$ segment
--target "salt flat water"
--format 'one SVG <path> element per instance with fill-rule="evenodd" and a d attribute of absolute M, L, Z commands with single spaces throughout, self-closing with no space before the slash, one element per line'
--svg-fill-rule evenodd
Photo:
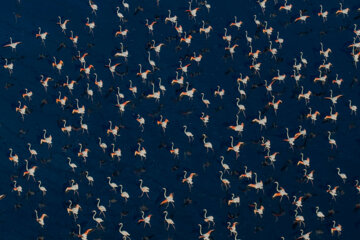
<path fill-rule="evenodd" d="M 0 9 L 1 65 L 14 64 L 11 75 L 8 67 L 0 69 L 0 196 L 0 239 L 124 239 L 118 228 L 120 222 L 133 239 L 273 239 L 306 239 L 306 234 L 311 232 L 308 239 L 354 239 L 360 234 L 360 187 L 355 183 L 359 178 L 359 113 L 352 112 L 348 104 L 359 106 L 359 68 L 354 61 L 360 49 L 348 46 L 359 41 L 354 30 L 354 24 L 359 24 L 360 3 L 354 0 L 338 1 L 263 1 L 265 9 L 255 0 L 208 0 L 209 8 L 202 1 L 185 1 L 155 0 L 127 0 L 129 11 L 120 0 L 92 1 L 98 8 L 95 14 L 88 1 L 11 0 L 3 3 Z M 87 53 L 85 67 L 94 66 L 87 77 L 78 56 Z M 173 192 L 174 206 L 160 203 L 165 199 L 163 187 L 167 189 L 166 196 Z M 273 166 L 261 141 L 271 141 L 269 155 L 276 154 Z M 165 20 L 170 14 L 177 17 L 177 24 L 184 29 L 179 35 L 173 22 Z M 238 124 L 244 123 L 241 134 L 228 127 L 235 125 L 238 114 Z M 263 181 L 263 190 L 252 189 L 256 173 L 258 182 Z M 214 219 L 214 225 L 204 221 L 204 208 Z M 258 59 L 251 54 L 245 31 L 251 39 L 252 52 L 259 50 Z M 118 99 L 125 111 L 120 112 L 117 103 L 118 86 L 124 97 Z M 89 152 L 85 162 L 81 155 L 79 142 Z M 141 197 L 140 180 L 151 190 Z M 138 142 L 146 151 L 146 159 L 138 156 Z M 320 112 L 314 124 L 308 116 L 310 107 L 313 113 Z M 252 172 L 251 179 L 240 177 L 245 167 Z M 77 114 L 76 98 L 85 109 L 85 114 Z M 144 228 L 141 211 L 152 216 Z M 41 75 L 52 78 L 45 89 L 41 82 Z M 256 123 L 260 110 L 262 119 L 266 116 L 266 127 Z M 301 95 L 301 88 L 312 93 L 308 102 Z M 29 169 L 36 166 L 34 178 L 26 173 L 26 159 Z M 52 147 L 43 142 L 45 128 L 47 137 L 52 136 Z M 302 154 L 311 160 L 309 166 L 299 163 Z M 264 207 L 263 215 L 254 212 L 254 203 Z M 319 15 L 321 4 L 328 13 L 326 21 Z M 302 207 L 297 209 L 293 196 L 302 197 Z M 105 216 L 98 211 L 97 198 L 106 209 Z M 75 221 L 72 209 L 77 203 L 81 208 Z M 66 76 L 75 81 L 71 92 L 66 84 Z M 271 104 L 273 97 L 281 101 L 276 112 Z M 173 219 L 175 229 L 164 220 L 164 211 L 168 212 L 167 218 Z M 102 229 L 93 218 L 93 209 L 102 221 Z M 295 208 L 305 221 L 295 223 Z M 111 120 L 113 128 L 118 127 L 118 137 L 109 132 Z M 119 186 L 115 193 L 109 184 L 108 177 Z M 80 115 L 88 128 L 88 133 L 80 128 Z M 114 152 L 112 144 L 121 150 L 120 162 Z M 184 124 L 194 137 L 192 142 L 184 132 Z M 71 179 L 78 185 L 78 194 L 71 190 Z M 63 109 L 56 98 L 68 97 Z M 86 23 L 88 19 L 96 24 L 91 33 Z M 23 119 L 18 101 L 27 106 Z M 44 42 L 37 35 L 40 26 L 42 33 L 47 32 Z M 63 131 L 64 119 L 71 130 L 70 135 Z M 20 42 L 15 49 L 6 46 L 12 37 L 12 43 Z M 128 58 L 114 56 L 123 50 L 128 52 Z M 186 91 L 188 81 L 190 90 L 195 89 L 192 100 Z M 322 221 L 316 214 L 316 205 L 325 216 Z M 176 76 L 183 77 L 183 84 L 172 83 Z M 130 197 L 126 200 L 120 192 L 120 184 Z M 240 204 L 231 203 L 232 195 L 240 197 Z M 223 184 L 220 171 L 230 183 L 229 188 Z M 173 143 L 179 150 L 178 157 L 171 153 Z M 137 88 L 137 94 L 130 91 L 130 79 Z M 86 172 L 95 179 L 93 185 L 88 184 Z M 113 66 L 118 63 L 113 74 L 109 70 L 109 57 Z M 168 119 L 165 131 L 157 122 Z M 63 23 L 67 18 L 66 30 L 62 31 L 58 15 Z M 286 193 L 282 198 L 275 196 L 282 187 Z M 203 55 L 199 63 L 193 59 L 194 53 Z M 76 47 L 71 39 L 71 30 L 78 39 Z M 239 81 L 240 75 L 249 77 L 247 84 Z M 270 42 L 277 51 L 274 57 L 269 50 Z M 242 113 L 237 106 L 237 99 L 246 108 Z M 35 209 L 39 218 L 45 213 L 44 225 L 36 218 Z M 235 15 L 241 27 L 231 26 Z M 27 143 L 38 153 L 31 157 Z M 286 75 L 284 81 L 273 80 L 277 75 Z M 18 156 L 18 163 L 9 160 L 10 154 Z M 136 121 L 144 117 L 144 131 Z M 104 151 L 99 145 L 99 138 L 108 146 Z M 207 38 L 202 29 L 212 26 Z M 281 47 L 277 41 L 277 32 L 284 41 Z M 259 72 L 249 66 L 261 63 Z M 188 177 L 195 172 L 191 189 Z M 25 94 L 25 88 L 32 92 L 31 100 Z M 332 89 L 332 97 L 339 96 L 336 103 L 329 99 Z M 201 118 L 209 115 L 209 122 L 205 125 Z M 46 192 L 44 196 L 39 187 L 39 179 Z M 328 57 L 321 53 L 321 42 L 324 52 L 329 48 Z M 153 69 L 149 62 L 148 55 L 157 66 Z M 150 69 L 144 81 L 139 73 L 143 73 Z M 224 91 L 224 96 L 216 95 L 217 88 Z M 94 72 L 103 86 L 96 85 Z M 298 83 L 290 75 L 301 75 Z M 225 29 L 231 37 L 230 41 L 225 40 Z M 73 172 L 68 158 L 77 166 Z M 343 79 L 340 86 L 332 81 L 336 79 Z M 158 55 L 154 47 L 163 44 Z M 154 20 L 153 33 L 149 32 L 149 26 Z M 327 75 L 325 82 L 314 80 Z M 284 139 L 293 138 L 293 147 Z M 279 8 L 291 4 L 290 11 Z M 124 19 L 118 19 L 117 6 Z M 227 47 L 235 46 L 233 56 Z M 166 91 L 160 90 L 159 77 Z M 247 97 L 240 95 L 238 84 Z M 273 87 L 268 93 L 265 83 Z M 299 126 L 306 130 L 306 134 L 301 134 Z M 299 11 L 308 18 L 301 20 Z M 89 97 L 88 84 L 94 95 Z M 260 23 L 258 27 L 254 20 L 254 14 Z M 188 45 L 185 40 L 190 34 L 191 40 Z M 301 62 L 300 51 L 307 63 Z M 126 37 L 119 33 L 119 24 Z M 23 190 L 14 187 L 14 180 Z M 234 222 L 238 223 L 234 229 L 229 228 Z M 210 101 L 208 108 L 202 99 Z M 271 36 L 265 33 L 272 27 Z M 234 138 L 232 150 L 230 136 Z M 86 238 L 84 232 L 91 229 Z"/>

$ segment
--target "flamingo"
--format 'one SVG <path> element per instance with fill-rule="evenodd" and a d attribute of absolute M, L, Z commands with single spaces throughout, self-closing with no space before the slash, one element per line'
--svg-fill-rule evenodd
<path fill-rule="evenodd" d="M 169 20 L 172 24 L 177 23 L 177 19 L 178 19 L 176 15 L 172 17 L 171 16 L 171 11 L 169 8 L 168 13 L 169 13 L 168 17 L 165 18 L 165 22 L 166 24 Z"/>
<path fill-rule="evenodd" d="M 260 208 L 257 208 L 257 204 L 258 203 L 254 202 L 254 212 L 255 216 L 256 214 L 260 214 L 258 215 L 262 218 L 264 211 L 264 206 L 261 205 Z M 235 237 L 236 239 L 236 236 Z"/>
<path fill-rule="evenodd" d="M 209 240 L 210 238 L 211 233 L 216 230 L 212 229 L 207 232 L 203 234 L 202 231 L 202 225 L 200 224 L 197 225 L 201 228 L 199 229 L 200 233 L 200 237 L 199 237 L 200 239 Z"/>
<path fill-rule="evenodd" d="M 103 219 L 99 218 L 100 217 L 96 218 L 95 219 L 96 214 L 96 210 L 93 210 L 92 213 L 93 213 L 93 217 L 92 217 L 95 222 L 97 223 L 96 227 L 100 226 L 103 230 L 104 229 L 101 223 L 103 222 Z"/>
<path fill-rule="evenodd" d="M 127 239 L 131 240 L 130 237 L 130 235 L 127 231 L 123 230 L 122 231 L 123 225 L 123 223 L 119 223 L 119 233 L 123 236 L 123 240 L 127 240 Z"/>
<path fill-rule="evenodd" d="M 144 215 L 144 211 L 141 211 L 142 215 L 142 217 L 139 221 L 138 219 L 138 223 L 143 222 L 144 222 L 144 229 L 147 223 L 148 224 L 150 228 L 151 226 L 150 222 L 152 215 L 153 214 L 149 214 L 149 215 L 145 217 Z"/>
<path fill-rule="evenodd" d="M 274 183 L 276 184 L 276 189 L 277 193 L 275 193 L 272 197 L 272 198 L 279 197 L 280 197 L 280 201 L 281 201 L 283 196 L 286 196 L 289 200 L 289 196 L 288 193 L 283 189 L 285 188 L 280 187 L 279 189 L 279 184 L 276 180 Z"/>
<path fill-rule="evenodd" d="M 17 154 L 14 154 L 13 156 L 13 149 L 11 148 L 9 148 L 10 153 L 9 160 L 13 162 L 14 162 L 14 166 L 18 166 L 19 158 Z"/>
<path fill-rule="evenodd" d="M 107 177 L 108 181 L 108 183 L 112 189 L 113 190 L 116 192 L 116 188 L 119 186 L 115 183 L 112 183 L 111 181 L 111 177 Z"/>
<path fill-rule="evenodd" d="M 354 113 L 355 116 L 357 111 L 357 106 L 353 105 L 352 104 L 352 100 L 349 100 L 349 107 L 351 111 L 351 115 L 352 114 Z"/>
<path fill-rule="evenodd" d="M 47 189 L 45 187 L 41 186 L 41 182 L 39 179 L 38 183 L 39 183 L 38 187 L 42 193 L 44 197 L 46 195 Z"/>
<path fill-rule="evenodd" d="M 124 191 L 123 190 L 123 185 L 120 184 L 119 186 L 120 188 L 121 198 L 122 196 L 125 200 L 126 203 L 127 201 L 130 197 L 128 193 Z"/>
<path fill-rule="evenodd" d="M 254 173 L 255 177 L 255 183 L 253 184 L 248 184 L 248 188 L 249 187 L 253 188 L 257 190 L 257 193 L 261 188 L 264 192 L 263 186 L 263 182 L 262 181 L 258 182 L 257 179 L 257 175 L 258 174 Z"/>
<path fill-rule="evenodd" d="M 62 23 L 62 20 L 60 16 L 58 16 L 59 21 L 57 23 L 61 28 L 63 33 L 66 34 L 66 32 L 65 32 L 67 28 L 66 25 L 70 20 L 67 19 L 63 21 L 65 22 Z"/>
<path fill-rule="evenodd" d="M 82 239 L 80 240 L 87 240 L 87 237 L 90 232 L 94 230 L 92 229 L 91 228 L 86 230 L 82 235 L 81 232 L 81 227 L 78 223 L 77 225 L 79 229 L 78 237 Z"/>
<path fill-rule="evenodd" d="M 329 143 L 331 146 L 331 148 L 332 150 L 334 145 L 337 149 L 337 145 L 335 140 L 333 139 L 331 139 L 331 133 L 332 132 L 328 131 L 328 137 Z"/>
<path fill-rule="evenodd" d="M 320 211 L 319 210 L 319 206 L 316 206 L 316 213 L 317 217 L 321 219 L 322 222 L 325 217 L 325 215 Z"/>
<path fill-rule="evenodd" d="M 38 167 L 36 166 L 34 166 L 29 169 L 28 166 L 28 160 L 25 159 L 26 165 L 26 170 L 23 174 L 23 176 L 27 176 L 26 175 L 28 176 L 28 181 L 31 175 L 32 179 L 33 177 L 34 182 L 36 182 L 35 177 L 35 172 Z"/>
<path fill-rule="evenodd" d="M 168 232 L 170 225 L 174 228 L 175 231 L 175 224 L 173 220 L 168 218 L 167 219 L 168 213 L 167 211 L 162 212 L 165 214 L 164 219 L 167 224 L 168 224 L 167 229 Z"/>
<path fill-rule="evenodd" d="M 343 173 L 340 172 L 340 168 L 335 168 L 337 169 L 337 173 L 339 177 L 343 180 L 343 181 L 345 185 L 345 181 L 347 180 L 347 175 Z"/>
<path fill-rule="evenodd" d="M 141 144 L 139 142 L 138 144 L 138 149 L 139 150 L 135 151 L 134 155 L 137 156 L 138 154 L 141 158 L 142 161 L 144 157 L 145 160 L 146 158 L 146 153 L 147 153 L 144 147 L 141 148 Z"/>
<path fill-rule="evenodd" d="M 100 198 L 95 199 L 97 200 L 97 207 L 100 212 L 101 215 L 102 213 L 105 218 L 105 216 L 106 208 L 104 206 L 100 205 Z"/>
<path fill-rule="evenodd" d="M 193 177 L 198 175 L 195 173 L 190 173 L 190 174 L 187 178 L 187 171 L 184 171 L 184 176 L 182 180 L 182 183 L 186 183 L 184 182 L 188 183 L 188 185 L 191 192 L 191 189 L 193 185 Z"/>
<path fill-rule="evenodd" d="M 236 198 L 234 193 L 232 193 L 232 199 L 230 200 L 228 200 L 228 204 L 229 206 L 234 203 L 235 205 L 236 206 L 240 205 L 240 198 L 238 195 Z"/>
<path fill-rule="evenodd" d="M 41 40 L 43 45 L 45 45 L 45 41 L 48 34 L 49 33 L 45 32 L 41 33 L 41 27 L 38 27 L 38 31 L 39 30 L 37 34 L 36 33 L 36 38 L 40 37 Z"/>
<path fill-rule="evenodd" d="M 4 47 L 11 47 L 12 51 L 16 51 L 17 44 L 18 45 L 22 43 L 20 42 L 14 42 L 12 41 L 12 37 L 10 37 L 10 43 L 3 46 Z"/>
<path fill-rule="evenodd" d="M 88 184 L 91 186 L 93 186 L 94 179 L 91 175 L 90 177 L 88 171 L 85 171 L 86 177 L 88 181 Z"/>
<path fill-rule="evenodd" d="M 187 126 L 185 125 L 183 126 L 185 135 L 188 137 L 189 141 L 190 142 L 194 140 L 194 136 L 191 132 L 187 131 Z"/>
<path fill-rule="evenodd" d="M 175 207 L 174 202 L 175 202 L 173 197 L 174 195 L 175 194 L 171 193 L 167 196 L 166 195 L 167 190 L 166 188 L 162 188 L 164 191 L 164 196 L 165 200 L 164 200 L 159 204 L 162 205 L 167 204 L 166 208 L 168 207 L 170 203 L 174 206 L 172 207 Z"/>
<path fill-rule="evenodd" d="M 68 165 L 71 167 L 73 172 L 75 172 L 75 170 L 77 167 L 77 165 L 73 163 L 71 163 L 71 158 L 69 157 L 67 157 L 68 161 Z"/>
<path fill-rule="evenodd" d="M 78 189 L 79 191 L 79 185 L 76 183 L 75 185 L 75 180 L 72 179 L 71 182 L 71 186 L 66 188 L 65 191 L 66 193 L 70 191 L 73 191 L 75 195 L 76 192 L 79 196 Z"/>
<path fill-rule="evenodd" d="M 226 191 L 229 187 L 230 189 L 230 181 L 227 179 L 223 178 L 223 172 L 221 171 L 219 171 L 220 175 L 220 179 L 222 183 L 223 186 L 224 184 Z"/>
<path fill-rule="evenodd" d="M 245 178 L 250 179 L 252 179 L 252 171 L 247 171 L 248 168 L 245 164 L 244 169 L 245 167 L 244 173 L 239 176 L 239 179 Z"/>
<path fill-rule="evenodd" d="M 212 144 L 210 143 L 212 142 L 206 142 L 206 140 L 207 136 L 205 134 L 201 135 L 203 136 L 203 140 L 204 146 L 207 150 L 207 153 L 210 148 L 212 151 L 214 151 L 213 148 Z"/>
<path fill-rule="evenodd" d="M 121 12 L 120 14 L 120 7 L 118 6 L 116 7 L 117 11 L 117 15 L 120 21 L 123 21 L 124 20 L 124 16 Z"/>
<path fill-rule="evenodd" d="M 140 189 L 142 192 L 141 196 L 140 196 L 141 198 L 144 194 L 144 192 L 149 199 L 150 199 L 149 195 L 148 194 L 150 191 L 149 187 L 145 186 L 143 186 L 143 180 L 141 179 L 139 179 L 140 185 Z"/>
<path fill-rule="evenodd" d="M 36 209 L 35 211 L 36 217 L 36 221 L 39 223 L 42 228 L 45 226 L 44 218 L 47 217 L 49 216 L 46 214 L 42 214 L 40 218 L 38 217 L 38 213 Z"/>

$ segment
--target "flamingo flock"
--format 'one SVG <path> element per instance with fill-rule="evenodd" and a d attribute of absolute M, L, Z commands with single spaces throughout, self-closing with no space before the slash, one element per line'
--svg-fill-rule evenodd
<path fill-rule="evenodd" d="M 16 33 L 24 20 L 16 15 L 14 26 L 19 26 L 7 37 L 3 37 L 2 59 L 3 64 L 2 79 L 7 83 L 0 108 L 4 109 L 3 136 L 12 135 L 3 144 L 3 153 L 7 156 L 1 165 L 0 203 L 7 213 L 0 215 L 0 225 L 16 228 L 15 239 L 22 239 L 22 232 L 32 239 L 205 239 L 333 239 L 338 238 L 351 239 L 358 226 L 360 203 L 359 198 L 360 190 L 357 157 L 359 153 L 357 102 L 359 94 L 357 77 L 360 52 L 360 32 L 355 21 L 360 15 L 360 10 L 348 2 L 328 3 L 269 0 L 246 2 L 226 2 L 193 0 L 174 3 L 167 1 L 103 1 L 90 0 L 72 4 L 74 8 L 82 8 L 76 16 L 61 11 L 46 22 L 39 21 L 29 37 Z M 221 9 L 244 7 L 235 17 Z M 29 57 L 34 64 L 29 68 L 22 59 Z M 7 214 L 21 217 L 24 224 Z M 17 1 L 17 8 L 28 3 Z M 308 41 L 311 34 L 315 36 L 313 41 Z"/>

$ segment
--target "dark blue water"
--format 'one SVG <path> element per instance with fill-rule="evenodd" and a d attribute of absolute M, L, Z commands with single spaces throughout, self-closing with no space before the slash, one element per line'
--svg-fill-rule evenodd
<path fill-rule="evenodd" d="M 14 1 L 3 3 L 0 17 L 1 44 L 7 44 L 10 36 L 15 41 L 21 41 L 15 52 L 8 48 L 0 48 L 3 65 L 6 58 L 15 64 L 12 76 L 6 69 L 1 70 L 0 134 L 1 138 L 0 193 L 7 196 L 1 201 L 0 224 L 0 239 L 75 239 L 80 224 L 83 232 L 91 227 L 95 230 L 89 234 L 88 239 L 121 239 L 117 224 L 122 223 L 133 239 L 196 239 L 200 236 L 198 224 L 202 224 L 204 232 L 209 229 L 203 221 L 203 208 L 208 209 L 208 215 L 213 215 L 216 223 L 211 239 L 233 239 L 226 227 L 228 222 L 237 222 L 238 239 L 294 239 L 300 236 L 300 228 L 306 233 L 312 230 L 311 239 L 330 239 L 333 219 L 344 228 L 339 238 L 353 239 L 360 233 L 359 196 L 354 185 L 359 176 L 359 115 L 352 115 L 348 105 L 349 98 L 355 106 L 360 104 L 358 74 L 348 47 L 353 42 L 353 23 L 359 23 L 358 1 L 346 1 L 343 8 L 350 7 L 349 16 L 334 15 L 339 7 L 338 1 L 293 1 L 292 11 L 287 14 L 278 10 L 283 3 L 267 2 L 264 15 L 256 1 L 209 1 L 211 7 L 210 14 L 200 2 L 192 2 L 192 8 L 200 7 L 196 21 L 188 18 L 188 1 L 160 1 L 160 6 L 156 7 L 156 1 L 130 1 L 130 12 L 125 11 L 120 1 L 96 1 L 99 8 L 96 16 L 92 13 L 87 1 Z M 185 78 L 196 91 L 193 100 L 178 97 L 186 86 L 170 85 L 181 60 L 185 66 L 194 52 L 201 53 L 203 57 L 199 66 L 193 61 Z M 246 106 L 246 117 L 239 113 L 239 121 L 246 125 L 241 137 L 227 127 L 235 123 L 237 111 L 236 100 L 239 95 L 236 81 L 240 73 L 251 78 L 245 90 L 248 97 L 240 102 Z M 63 118 L 75 128 L 79 128 L 79 116 L 71 113 L 76 106 L 75 98 L 87 109 L 83 120 L 89 127 L 89 134 L 73 130 L 70 137 L 61 131 Z M 276 115 L 267 105 L 271 98 L 262 84 L 277 75 L 277 69 L 287 75 L 284 83 L 275 82 L 272 94 L 283 101 Z M 321 42 L 332 51 L 328 60 L 332 65 L 325 85 L 313 82 L 323 58 L 319 54 Z M 100 92 L 94 82 L 93 73 L 89 79 L 79 72 L 81 65 L 75 57 L 78 51 L 87 52 L 86 62 L 93 65 L 104 86 Z M 182 43 L 171 23 L 163 23 L 169 8 L 178 18 L 178 22 L 193 38 L 190 47 Z M 245 35 L 245 29 L 253 39 L 252 48 L 262 50 L 258 62 L 262 62 L 260 76 L 249 69 L 251 61 Z M 263 25 L 265 20 L 274 30 L 271 40 L 278 50 L 277 61 L 268 53 L 269 39 L 252 21 L 255 13 Z M 174 193 L 175 209 L 170 205 L 167 210 L 176 227 L 167 231 L 163 213 L 163 187 Z M 255 182 L 237 179 L 247 165 L 264 183 L 264 193 L 247 188 L 247 184 Z M 271 153 L 279 152 L 274 167 L 263 164 L 265 153 L 259 143 L 262 136 L 271 141 Z M 301 214 L 305 219 L 305 228 L 293 224 L 294 214 L 293 196 L 305 196 Z M 96 209 L 97 197 L 107 209 L 103 230 L 96 228 L 91 211 Z M 337 122 L 323 121 L 330 109 L 331 101 L 326 99 L 331 88 L 335 95 L 343 94 L 334 108 L 339 114 Z M 310 159 L 310 170 L 314 170 L 314 184 L 306 183 L 302 166 L 296 166 L 301 152 Z M 309 63 L 300 70 L 302 76 L 298 87 L 291 77 L 295 57 L 300 62 L 300 50 Z M 151 68 L 147 60 L 147 51 L 151 51 L 151 57 L 159 69 L 149 75 L 145 84 L 137 74 L 139 62 L 143 65 L 143 71 Z M 24 177 L 25 159 L 29 159 L 29 167 L 38 166 L 34 177 L 48 189 L 45 198 L 32 178 Z M 232 172 L 223 176 L 231 182 L 231 188 L 226 191 L 221 185 L 219 171 L 223 170 L 219 158 L 223 155 Z M 285 141 L 287 127 L 292 137 L 297 131 L 300 124 L 307 130 L 306 138 L 297 138 L 293 151 Z M 145 97 L 152 91 L 151 81 L 158 90 L 158 76 L 167 90 L 158 103 Z M 126 204 L 119 192 L 114 194 L 107 182 L 108 175 L 131 195 Z M 129 103 L 121 116 L 116 107 L 116 87 L 120 87 Z M 232 44 L 238 44 L 233 60 L 225 48 L 227 44 L 222 38 L 225 26 L 232 37 Z M 82 207 L 77 222 L 66 211 L 69 199 Z M 237 160 L 234 152 L 227 152 L 231 138 L 245 143 Z M 276 190 L 275 180 L 289 193 L 290 199 L 271 199 Z M 197 173 L 192 190 L 182 181 L 184 171 Z M 116 139 L 106 134 L 109 120 L 120 127 L 120 135 Z M 300 86 L 313 93 L 308 105 L 296 98 L 301 91 Z M 152 215 L 150 228 L 137 223 L 141 216 L 141 209 Z M 111 143 L 122 149 L 121 162 L 110 159 Z M 259 112 L 268 119 L 266 130 L 251 122 Z M 133 156 L 140 140 L 147 151 L 146 161 Z M 15 110 L 19 100 L 30 108 L 23 121 Z M 112 56 L 120 50 L 120 41 L 129 52 L 128 62 Z M 79 149 L 78 142 L 90 149 L 86 164 L 77 155 Z M 72 178 L 79 184 L 79 195 L 64 192 Z M 140 198 L 139 178 L 150 188 L 150 198 Z M 255 202 L 265 206 L 264 217 L 255 216 L 250 205 Z M 209 38 L 199 32 L 202 20 L 214 27 Z M 70 99 L 64 110 L 55 102 L 59 91 Z M 52 148 L 40 143 L 44 128 L 53 138 Z M 321 113 L 315 125 L 306 117 L 309 107 Z M 36 221 L 34 209 L 48 215 L 43 229 Z M 38 26 L 49 33 L 44 47 L 36 36 Z M 149 48 L 151 40 L 164 44 L 159 57 Z M 51 65 L 54 56 L 65 63 L 60 75 Z M 321 3 L 330 14 L 325 24 L 317 15 Z M 65 36 L 57 24 L 58 16 L 69 20 Z M 72 93 L 62 85 L 66 80 L 66 75 L 77 82 Z M 114 78 L 107 67 L 109 57 L 113 63 L 121 63 Z M 170 120 L 165 133 L 156 123 L 161 115 Z M 326 191 L 328 185 L 339 186 L 336 202 Z M 300 10 L 311 17 L 304 23 L 293 23 Z M 40 82 L 40 74 L 53 78 L 46 92 Z M 232 193 L 241 198 L 241 206 L 226 205 Z M 18 167 L 8 160 L 10 147 L 20 158 Z M 114 37 L 119 25 L 129 30 L 127 38 Z M 145 25 L 145 19 L 158 21 L 151 36 Z M 24 188 L 21 197 L 12 191 L 14 179 Z M 206 134 L 214 149 L 207 152 L 202 141 L 202 134 Z M 87 16 L 97 24 L 92 35 L 85 25 Z M 191 144 L 183 132 L 183 124 L 194 134 L 195 140 Z M 77 49 L 69 39 L 70 30 L 80 37 Z M 145 118 L 145 131 L 141 131 L 136 120 L 137 113 Z M 241 29 L 229 26 L 235 15 L 243 22 Z M 175 159 L 170 153 L 172 141 L 180 150 L 179 158 Z M 31 158 L 26 143 L 31 143 L 38 153 L 37 159 Z M 338 148 L 331 149 L 326 132 L 331 131 Z M 34 92 L 30 102 L 21 98 L 25 88 Z M 213 95 L 218 84 L 226 91 L 222 99 Z M 277 30 L 285 41 L 281 50 L 275 42 Z M 138 87 L 135 99 L 129 89 L 129 79 Z M 202 112 L 211 116 L 206 128 L 200 119 Z M 98 146 L 98 136 L 109 146 L 106 153 Z M 322 222 L 315 215 L 316 205 L 326 215 Z M 69 156 L 78 167 L 74 174 L 66 161 Z M 345 185 L 337 173 L 337 166 L 348 176 Z M 94 91 L 93 101 L 86 96 L 87 82 Z M 126 17 L 122 24 L 116 15 L 117 5 Z M 331 82 L 337 75 L 344 80 L 340 88 Z M 95 179 L 94 186 L 88 186 L 85 170 Z M 200 92 L 211 102 L 209 109 L 202 103 Z"/>

